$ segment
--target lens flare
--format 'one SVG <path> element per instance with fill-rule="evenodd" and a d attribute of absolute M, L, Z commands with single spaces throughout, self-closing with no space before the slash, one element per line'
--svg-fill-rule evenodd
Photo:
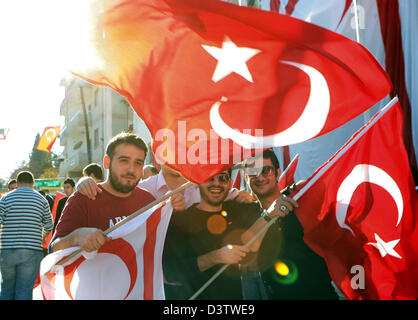
<path fill-rule="evenodd" d="M 227 226 L 227 222 L 225 218 L 223 216 L 219 215 L 213 215 L 207 219 L 207 228 L 210 233 L 215 234 L 221 234 L 226 230 Z"/>
<path fill-rule="evenodd" d="M 226 211 L 224 209 L 221 213 L 221 214 L 223 217 L 227 217 L 228 215 Z"/>
<path fill-rule="evenodd" d="M 276 272 L 280 275 L 282 276 L 286 276 L 288 275 L 290 271 L 288 266 L 283 262 L 279 261 L 281 262 L 276 263 L 275 268 Z"/>
<path fill-rule="evenodd" d="M 297 267 L 292 261 L 288 261 L 280 260 L 275 263 L 274 268 L 273 277 L 277 282 L 281 284 L 288 285 L 293 284 L 298 278 L 298 271 Z"/>

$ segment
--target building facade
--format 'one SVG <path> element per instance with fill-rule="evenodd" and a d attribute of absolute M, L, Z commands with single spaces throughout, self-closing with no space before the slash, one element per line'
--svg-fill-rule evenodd
<path fill-rule="evenodd" d="M 88 164 L 94 162 L 102 164 L 106 146 L 109 140 L 117 134 L 123 131 L 130 131 L 137 132 L 144 140 L 149 145 L 151 141 L 151 137 L 147 128 L 143 122 L 136 114 L 124 97 L 121 96 L 110 88 L 95 86 L 75 78 L 61 80 L 61 86 L 65 86 L 65 97 L 60 107 L 60 115 L 65 116 L 65 124 L 61 131 L 60 138 L 60 145 L 64 147 L 61 158 L 62 160 L 59 173 L 60 177 L 69 177 L 77 179 L 82 176 L 82 169 Z"/>

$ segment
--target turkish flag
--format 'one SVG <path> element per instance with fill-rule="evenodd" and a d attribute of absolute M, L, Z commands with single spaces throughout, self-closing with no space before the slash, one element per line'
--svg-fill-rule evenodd
<path fill-rule="evenodd" d="M 40 273 L 42 294 L 45 300 L 129 300 L 160 300 L 165 299 L 163 280 L 162 262 L 162 255 L 165 236 L 172 211 L 170 202 L 157 205 L 115 229 L 106 236 L 113 238 L 104 245 L 95 253 L 85 253 L 81 256 L 77 256 L 61 264 L 59 263 L 80 247 L 74 247 L 60 250 L 46 256 L 41 262 Z"/>
<path fill-rule="evenodd" d="M 60 126 L 57 126 L 53 127 L 46 127 L 43 132 L 43 133 L 38 142 L 37 149 L 41 151 L 50 152 L 54 143 L 59 135 L 60 130 Z"/>
<path fill-rule="evenodd" d="M 383 109 L 362 128 L 327 162 L 319 168 L 295 197 L 298 201 L 300 207 L 295 212 L 304 229 L 304 241 L 315 251 L 325 259 L 332 279 L 348 299 L 418 299 L 418 221 L 416 217 L 418 210 L 418 200 L 414 182 L 408 162 L 408 156 L 402 140 L 402 113 L 399 104 L 395 98 L 388 107 Z"/>
<path fill-rule="evenodd" d="M 199 183 L 241 161 L 251 154 L 248 149 L 262 149 L 274 146 L 282 146 L 305 141 L 326 133 L 359 115 L 387 95 L 391 87 L 390 80 L 375 58 L 361 45 L 339 34 L 288 16 L 214 0 L 117 0 L 97 2 L 92 9 L 91 39 L 98 62 L 88 69 L 72 70 L 75 74 L 94 84 L 109 86 L 125 97 L 150 130 L 153 140 L 153 149 L 158 159 L 162 160 L 192 181 Z"/>
<path fill-rule="evenodd" d="M 294 174 L 296 170 L 299 158 L 299 156 L 297 153 L 290 163 L 282 173 L 279 178 L 278 181 L 279 190 L 282 190 L 288 186 L 294 183 Z"/>

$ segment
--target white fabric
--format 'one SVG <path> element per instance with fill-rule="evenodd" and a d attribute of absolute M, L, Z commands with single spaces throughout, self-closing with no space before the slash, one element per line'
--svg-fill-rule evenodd
<path fill-rule="evenodd" d="M 146 190 L 150 193 L 157 199 L 161 198 L 163 196 L 168 192 L 171 191 L 166 182 L 163 174 L 162 169 L 158 175 L 152 176 L 145 180 L 143 180 L 138 183 L 138 187 L 142 188 Z M 187 207 L 189 207 L 195 203 L 200 202 L 200 195 L 199 190 L 197 185 L 192 185 L 194 186 L 189 187 L 184 190 L 184 195 Z"/>
<path fill-rule="evenodd" d="M 61 266 L 55 264 L 79 248 L 73 247 L 58 251 L 47 256 L 42 260 L 40 270 L 42 291 L 47 299 L 63 300 L 76 299 L 96 299 L 100 300 L 113 299 L 144 299 L 144 262 L 151 257 L 144 255 L 144 245 L 146 244 L 148 221 L 149 217 L 162 205 L 160 204 L 139 215 L 108 234 L 113 240 L 122 239 L 124 243 L 128 243 L 133 250 L 129 254 L 135 251 L 136 259 L 136 279 L 132 279 L 132 272 L 135 268 L 124 263 L 121 251 L 99 253 L 82 262 L 77 268 L 73 276 L 64 274 L 64 268 L 79 259 L 79 255 Z M 153 284 L 153 299 L 165 299 L 163 280 L 162 261 L 162 255 L 166 232 L 172 211 L 170 201 L 161 208 L 161 219 L 157 226 L 155 245 L 152 250 L 154 255 Z M 46 276 L 51 267 L 54 280 L 50 281 Z M 70 282 L 70 293 L 65 289 L 64 280 Z M 133 286 L 129 293 L 131 285 Z"/>

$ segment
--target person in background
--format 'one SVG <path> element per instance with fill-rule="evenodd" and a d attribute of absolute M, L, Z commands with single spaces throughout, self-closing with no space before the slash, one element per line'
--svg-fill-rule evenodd
<path fill-rule="evenodd" d="M 1 275 L 0 300 L 31 300 L 33 287 L 40 268 L 40 263 L 43 257 L 43 252 L 42 243 L 53 227 L 51 214 L 47 200 L 38 192 L 33 189 L 34 183 L 34 178 L 31 172 L 23 171 L 18 174 L 17 179 L 17 188 L 4 196 L 0 201 L 0 271 Z"/>
<path fill-rule="evenodd" d="M 46 200 L 47 200 L 51 211 L 52 211 L 53 203 L 54 203 L 54 199 L 47 192 L 43 190 L 40 190 L 39 193 L 43 196 L 44 196 Z"/>
<path fill-rule="evenodd" d="M 8 183 L 8 190 L 9 192 L 17 188 L 17 183 L 16 179 L 11 179 Z"/>
<path fill-rule="evenodd" d="M 69 178 L 67 178 L 64 182 L 63 186 L 64 192 L 67 196 L 59 200 L 57 207 L 55 219 L 54 223 L 53 232 L 54 232 L 60 218 L 63 210 L 68 199 L 75 191 L 75 183 L 73 179 Z"/>
<path fill-rule="evenodd" d="M 84 168 L 82 172 L 84 177 L 89 177 L 93 178 L 96 183 L 102 182 L 104 181 L 104 177 L 102 168 L 99 164 L 95 163 L 91 163 L 85 167 Z"/>
<path fill-rule="evenodd" d="M 157 175 L 158 175 L 159 171 L 155 166 L 151 165 L 147 165 L 145 166 L 144 167 L 144 174 L 141 180 L 145 180 L 152 176 Z"/>

